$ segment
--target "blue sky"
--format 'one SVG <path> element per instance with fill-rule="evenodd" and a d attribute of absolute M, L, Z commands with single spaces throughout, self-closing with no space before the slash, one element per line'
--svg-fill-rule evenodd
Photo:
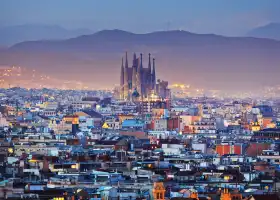
<path fill-rule="evenodd" d="M 177 29 L 182 29 L 199 33 L 213 33 L 227 35 L 242 35 L 252 28 L 272 22 L 280 22 L 280 0 L 0 0 L 0 26 L 27 24 L 37 24 L 60 25 L 67 28 L 88 28 L 95 31 L 105 29 L 121 29 L 134 32 L 149 32 L 158 30 Z"/>

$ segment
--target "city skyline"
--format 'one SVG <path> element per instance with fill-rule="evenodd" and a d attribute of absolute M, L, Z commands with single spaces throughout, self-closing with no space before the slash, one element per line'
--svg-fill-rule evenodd
<path fill-rule="evenodd" d="M 280 200 L 280 0 L 101 0 L 0 0 L 0 199 L 65 200 L 254 200 Z"/>
<path fill-rule="evenodd" d="M 244 37 L 241 38 L 194 34 L 183 31 L 156 32 L 149 34 L 133 34 L 128 32 L 117 30 L 103 31 L 90 35 L 64 40 L 25 42 L 6 48 L 0 50 L 0 64 L 4 66 L 21 66 L 31 70 L 34 69 L 48 75 L 58 79 L 71 80 L 78 80 L 92 88 L 108 88 L 115 84 L 119 84 L 119 69 L 121 57 L 126 50 L 130 53 L 129 58 L 131 59 L 133 52 L 142 53 L 146 57 L 150 52 L 157 60 L 157 70 L 158 75 L 172 84 L 179 83 L 194 85 L 198 88 L 221 90 L 232 92 L 240 92 L 257 91 L 259 87 L 268 86 L 274 86 L 279 85 L 279 81 L 277 73 L 279 73 L 279 62 L 280 42 L 275 40 L 262 39 L 260 38 L 256 39 Z"/>
<path fill-rule="evenodd" d="M 147 2 L 149 1 L 134 2 L 125 0 L 117 1 L 84 1 L 80 3 L 73 1 L 61 1 L 57 3 L 51 1 L 40 3 L 31 0 L 26 2 L 6 1 L 1 1 L 0 16 L 0 65 L 8 67 L 15 66 L 21 66 L 29 70 L 36 70 L 48 76 L 63 80 L 77 80 L 82 83 L 88 88 L 109 88 L 118 84 L 118 68 L 121 56 L 125 52 L 147 55 L 150 52 L 157 60 L 158 65 L 157 74 L 171 84 L 184 84 L 207 90 L 219 90 L 229 93 L 240 93 L 256 92 L 261 87 L 275 87 L 280 84 L 277 77 L 280 47 L 279 20 L 280 15 L 277 11 L 279 1 L 249 1 L 245 2 L 237 1 L 226 2 L 218 0 L 209 2 L 201 1 L 179 1 L 175 4 L 167 0 Z M 109 78 L 106 82 L 101 78 L 105 76 Z M 18 15 L 10 15 L 14 11 Z M 239 82 L 235 81 L 238 76 Z M 240 37 L 229 37 L 235 35 Z M 218 35 L 207 34 L 213 33 Z"/>
<path fill-rule="evenodd" d="M 179 0 L 175 2 L 166 0 L 144 1 L 130 1 L 126 0 L 114 1 L 90 1 L 86 0 L 81 2 L 73 1 L 51 1 L 40 2 L 31 0 L 18 2 L 18 1 L 0 1 L 0 66 L 21 66 L 30 70 L 34 69 L 48 76 L 63 80 L 77 80 L 90 88 L 108 88 L 118 84 L 119 80 L 118 76 L 121 56 L 126 51 L 146 55 L 150 52 L 157 60 L 157 74 L 171 84 L 185 84 L 208 90 L 220 90 L 231 93 L 238 93 L 255 92 L 263 86 L 276 86 L 280 84 L 277 73 L 280 73 L 279 65 L 280 41 L 280 26 L 279 1 L 224 1 L 218 0 L 210 1 L 185 1 Z"/>

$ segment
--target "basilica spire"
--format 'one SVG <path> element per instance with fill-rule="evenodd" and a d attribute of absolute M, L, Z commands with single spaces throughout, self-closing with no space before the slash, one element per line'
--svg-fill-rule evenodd
<path fill-rule="evenodd" d="M 155 89 L 156 81 L 156 77 L 155 64 L 155 58 L 153 58 L 153 66 L 152 77 L 152 81 L 153 89 Z"/>
<path fill-rule="evenodd" d="M 138 62 L 137 73 L 137 91 L 139 92 L 140 96 L 143 94 L 142 82 L 143 78 L 143 69 L 142 56 L 142 52 L 140 55 L 140 58 L 138 58 Z"/>
<path fill-rule="evenodd" d="M 126 54 L 126 59 L 125 64 L 125 68 L 128 68 L 128 60 L 127 51 Z"/>
<path fill-rule="evenodd" d="M 143 54 L 141 52 L 140 57 L 140 67 L 142 70 L 143 66 L 143 59 L 142 61 L 143 57 Z"/>
<path fill-rule="evenodd" d="M 137 67 L 137 63 L 138 65 L 137 60 L 136 53 L 134 53 L 133 56 L 133 67 Z"/>
<path fill-rule="evenodd" d="M 123 87 L 124 93 L 123 91 L 124 95 L 124 99 L 127 99 L 128 98 L 129 86 L 129 77 L 128 70 L 128 66 L 127 51 L 126 53 L 126 58 L 124 72 L 124 82 Z"/>
<path fill-rule="evenodd" d="M 132 87 L 133 89 L 137 88 L 137 73 L 138 59 L 136 57 L 136 53 L 134 53 L 133 58 L 132 74 Z"/>
<path fill-rule="evenodd" d="M 153 74 L 155 74 L 155 58 L 153 58 Z"/>
<path fill-rule="evenodd" d="M 149 52 L 149 58 L 148 65 L 149 73 L 151 73 L 151 56 L 150 58 L 151 54 Z"/>
<path fill-rule="evenodd" d="M 122 58 L 121 71 L 121 80 L 120 81 L 122 87 L 124 83 L 124 69 L 123 60 L 123 56 Z"/>
<path fill-rule="evenodd" d="M 121 98 L 123 98 L 123 97 L 124 87 L 123 89 L 124 85 L 124 68 L 123 61 L 123 57 L 122 57 L 121 72 L 120 79 L 121 93 Z"/>
<path fill-rule="evenodd" d="M 147 81 L 150 86 L 148 87 L 153 88 L 152 83 L 153 85 L 152 78 L 153 80 L 152 74 L 151 59 L 151 55 L 149 52 L 148 57 L 149 55 L 148 64 L 148 80 Z"/>

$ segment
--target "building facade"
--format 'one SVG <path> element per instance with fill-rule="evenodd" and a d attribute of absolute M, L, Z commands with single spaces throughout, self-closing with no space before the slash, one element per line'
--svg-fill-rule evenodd
<path fill-rule="evenodd" d="M 120 99 L 127 100 L 135 100 L 139 99 L 148 98 L 152 95 L 157 95 L 161 97 L 161 98 L 165 98 L 171 94 L 168 88 L 168 82 L 159 80 L 158 83 L 156 77 L 155 61 L 154 57 L 152 62 L 151 59 L 151 54 L 149 54 L 148 63 L 148 67 L 146 68 L 143 67 L 143 57 L 142 53 L 138 59 L 134 52 L 133 58 L 132 65 L 133 66 L 129 67 L 127 52 L 125 58 L 125 63 L 122 61 L 120 79 Z"/>

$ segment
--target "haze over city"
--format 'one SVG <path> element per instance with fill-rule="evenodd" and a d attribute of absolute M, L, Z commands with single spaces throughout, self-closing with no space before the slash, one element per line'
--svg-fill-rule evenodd
<path fill-rule="evenodd" d="M 69 81 L 73 80 L 83 82 L 88 88 L 109 88 L 118 84 L 121 59 L 128 50 L 130 62 L 134 52 L 143 53 L 145 58 L 150 53 L 156 58 L 159 76 L 173 84 L 188 84 L 194 87 L 232 92 L 253 92 L 261 87 L 268 86 L 275 87 L 280 84 L 278 78 L 280 60 L 279 56 L 280 48 L 280 16 L 279 12 L 280 4 L 278 0 L 264 1 L 224 1 L 220 0 L 208 1 L 189 1 L 179 0 L 175 3 L 169 0 L 139 1 L 122 0 L 118 1 L 58 1 L 46 1 L 40 2 L 31 0 L 18 2 L 18 1 L 0 1 L 0 63 L 1 67 L 14 66 L 21 66 L 30 70 L 36 70 L 48 76 Z M 106 82 L 103 77 L 107 77 Z"/>

